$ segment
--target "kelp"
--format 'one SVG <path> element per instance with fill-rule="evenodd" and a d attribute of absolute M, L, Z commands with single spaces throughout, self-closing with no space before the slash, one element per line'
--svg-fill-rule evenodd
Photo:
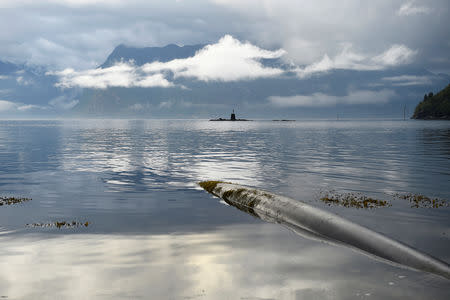
<path fill-rule="evenodd" d="M 411 193 L 403 194 L 397 193 L 388 195 L 393 199 L 389 200 L 382 200 L 367 196 L 361 193 L 348 193 L 344 192 L 340 193 L 333 190 L 320 192 L 318 199 L 330 206 L 334 205 L 348 208 L 369 209 L 392 206 L 392 200 L 404 200 L 409 201 L 411 208 L 441 208 L 450 207 L 449 201 L 439 198 L 433 198 L 420 194 Z"/>
<path fill-rule="evenodd" d="M 411 205 L 412 208 L 433 208 L 450 207 L 450 203 L 446 200 L 439 198 L 431 198 L 424 195 L 411 193 L 405 194 L 400 194 L 398 193 L 393 195 L 396 199 L 400 199 L 409 201 Z"/>
<path fill-rule="evenodd" d="M 88 221 L 84 222 L 72 221 L 54 221 L 56 222 L 42 223 L 36 223 L 26 224 L 27 227 L 55 227 L 59 229 L 64 228 L 89 227 L 88 226 L 92 223 Z"/>
<path fill-rule="evenodd" d="M 325 203 L 330 206 L 332 205 L 336 205 L 351 208 L 349 207 L 360 209 L 372 209 L 382 207 L 388 207 L 393 205 L 386 200 L 382 200 L 363 195 L 362 193 L 338 193 L 334 191 L 329 191 L 327 192 L 321 192 L 320 195 L 319 200 Z"/>
<path fill-rule="evenodd" d="M 222 181 L 203 181 L 198 183 L 202 188 L 210 193 L 213 193 L 214 189 L 216 188 L 217 184 L 222 183 L 226 183 Z"/>
<path fill-rule="evenodd" d="M 0 206 L 7 205 L 11 205 L 20 203 L 29 201 L 33 200 L 31 198 L 17 197 L 6 197 L 0 196 Z"/>

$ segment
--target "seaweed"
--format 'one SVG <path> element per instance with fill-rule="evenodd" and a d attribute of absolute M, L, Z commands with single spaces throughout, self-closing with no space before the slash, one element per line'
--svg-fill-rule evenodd
<path fill-rule="evenodd" d="M 227 190 L 229 191 L 225 191 L 222 195 L 222 198 L 228 200 L 229 200 L 232 195 L 233 195 L 235 191 L 231 190 Z"/>
<path fill-rule="evenodd" d="M 216 188 L 218 183 L 228 183 L 230 182 L 214 181 L 204 181 L 198 183 L 201 187 L 210 193 L 223 199 L 227 203 L 240 209 L 248 212 L 254 215 L 253 208 L 259 204 L 261 200 L 259 196 L 263 196 L 268 199 L 272 199 L 275 197 L 273 195 L 267 192 L 259 192 L 254 189 L 242 188 L 232 189 L 225 191 L 220 195 L 219 195 L 214 192 Z"/>
<path fill-rule="evenodd" d="M 88 221 L 84 222 L 70 221 L 54 221 L 56 222 L 44 223 L 36 223 L 26 224 L 27 227 L 55 227 L 59 229 L 64 228 L 68 228 L 83 227 L 87 227 L 92 223 Z"/>
<path fill-rule="evenodd" d="M 222 181 L 202 181 L 197 183 L 204 189 L 210 193 L 213 193 L 214 189 L 216 188 L 217 184 L 222 183 L 226 183 Z"/>
<path fill-rule="evenodd" d="M 387 207 L 392 205 L 386 200 L 381 200 L 366 196 L 360 193 L 337 193 L 333 191 L 327 192 L 321 192 L 321 197 L 318 199 L 330 206 L 335 205 L 346 207 L 350 207 L 360 209 L 371 209 L 381 207 Z"/>
<path fill-rule="evenodd" d="M 25 198 L 7 197 L 0 197 L 0 206 L 5 205 L 10 205 L 24 202 L 32 200 L 31 198 Z"/>
<path fill-rule="evenodd" d="M 222 195 L 222 199 L 227 203 L 232 206 L 236 207 L 236 208 L 252 215 L 259 218 L 259 217 L 254 210 L 254 207 L 261 201 L 256 197 L 256 193 L 254 190 L 249 190 L 242 188 L 235 190 L 231 190 L 225 191 Z M 231 200 L 232 197 L 236 200 Z M 251 196 L 250 194 L 255 195 L 255 196 Z"/>
<path fill-rule="evenodd" d="M 380 200 L 366 196 L 360 193 L 338 193 L 334 191 L 327 192 L 320 192 L 320 196 L 319 200 L 329 205 L 337 205 L 345 207 L 364 208 L 369 208 L 367 209 L 382 207 L 387 207 L 392 206 L 390 202 L 386 200 Z M 431 198 L 424 195 L 411 193 L 405 194 L 396 193 L 389 195 L 396 199 L 400 199 L 409 201 L 411 205 L 411 208 L 435 208 L 450 207 L 450 203 L 444 199 L 436 198 Z"/>
<path fill-rule="evenodd" d="M 17 204 L 20 203 L 29 201 L 33 200 L 31 198 L 13 197 L 4 197 L 0 196 L 0 206 L 7 205 Z"/>
<path fill-rule="evenodd" d="M 400 194 L 398 193 L 393 195 L 395 198 L 404 200 L 408 200 L 410 203 L 412 208 L 432 208 L 449 207 L 450 203 L 447 201 L 443 199 L 437 198 L 431 198 L 424 195 L 418 194 L 409 193 L 407 194 Z"/>
<path fill-rule="evenodd" d="M 257 216 L 253 209 L 254 207 L 258 205 L 261 200 L 257 197 L 260 195 L 264 196 L 268 198 L 273 198 L 272 194 L 266 193 L 259 194 L 256 190 L 243 188 L 233 189 L 228 190 L 219 195 L 214 192 L 216 188 L 218 183 L 228 183 L 230 182 L 214 181 L 204 181 L 198 183 L 201 187 L 212 194 L 221 198 L 228 204 L 248 213 L 252 215 Z"/>
<path fill-rule="evenodd" d="M 275 197 L 273 195 L 266 192 L 263 192 L 262 195 L 270 199 L 273 199 Z"/>

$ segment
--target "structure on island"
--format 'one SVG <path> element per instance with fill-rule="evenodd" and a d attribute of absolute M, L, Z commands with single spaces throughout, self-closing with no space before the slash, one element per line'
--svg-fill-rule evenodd
<path fill-rule="evenodd" d="M 236 119 L 236 114 L 235 116 L 234 108 L 231 114 L 230 119 L 219 118 L 217 119 L 210 119 L 210 121 L 249 121 L 251 120 L 243 119 Z"/>

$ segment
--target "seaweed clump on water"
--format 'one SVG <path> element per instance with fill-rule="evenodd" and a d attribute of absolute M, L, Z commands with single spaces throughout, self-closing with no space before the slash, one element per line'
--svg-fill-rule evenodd
<path fill-rule="evenodd" d="M 88 227 L 91 223 L 87 221 L 86 222 L 82 222 L 72 221 L 71 222 L 65 221 L 55 221 L 57 222 L 45 223 L 38 223 L 26 224 L 26 226 L 31 227 L 55 227 L 59 229 L 64 228 L 71 228 L 80 227 L 85 226 L 83 227 Z"/>
<path fill-rule="evenodd" d="M 407 193 L 409 194 L 394 194 L 394 197 L 399 199 L 408 200 L 410 203 L 412 208 L 433 208 L 448 207 L 450 206 L 448 202 L 446 200 L 437 198 L 432 198 L 419 194 Z"/>
<path fill-rule="evenodd" d="M 387 207 L 392 205 L 386 200 L 381 200 L 365 196 L 359 193 L 337 193 L 332 191 L 330 192 L 322 192 L 319 199 L 323 202 L 329 205 L 337 205 L 345 207 L 351 207 L 361 209 L 371 209 L 381 207 Z"/>
<path fill-rule="evenodd" d="M 10 205 L 24 202 L 33 200 L 30 198 L 24 198 L 8 197 L 4 197 L 0 196 L 0 206 L 6 205 Z"/>

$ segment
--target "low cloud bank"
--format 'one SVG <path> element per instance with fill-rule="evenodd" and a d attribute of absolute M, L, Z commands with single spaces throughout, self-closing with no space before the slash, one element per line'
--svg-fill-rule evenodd
<path fill-rule="evenodd" d="M 390 82 L 392 85 L 397 86 L 404 86 L 425 85 L 429 85 L 432 83 L 432 79 L 428 76 L 403 75 L 400 76 L 384 77 L 381 79 L 386 82 Z"/>
<path fill-rule="evenodd" d="M 380 54 L 371 56 L 355 52 L 349 44 L 344 47 L 341 53 L 331 59 L 327 54 L 322 60 L 304 67 L 294 66 L 288 70 L 264 65 L 260 60 L 267 59 L 277 59 L 283 57 L 286 53 L 283 49 L 273 50 L 262 49 L 248 42 L 242 42 L 229 35 L 225 35 L 217 43 L 208 45 L 201 49 L 192 57 L 181 59 L 176 59 L 166 62 L 158 61 L 137 66 L 132 62 L 121 62 L 107 68 L 101 68 L 78 71 L 69 68 L 62 71 L 47 73 L 59 77 L 58 86 L 65 88 L 75 87 L 104 89 L 110 87 L 141 87 L 145 88 L 154 87 L 160 87 L 164 88 L 177 86 L 167 79 L 169 72 L 176 78 L 191 78 L 202 81 L 221 81 L 226 82 L 279 76 L 293 71 L 301 78 L 335 69 L 368 70 L 378 70 L 409 63 L 417 52 L 403 45 L 396 44 Z"/>
<path fill-rule="evenodd" d="M 77 105 L 79 101 L 75 99 L 68 98 L 65 96 L 59 96 L 49 101 L 47 105 L 42 105 L 26 104 L 19 102 L 15 102 L 7 100 L 0 100 L 0 113 L 15 113 L 13 112 L 20 113 L 27 112 L 39 110 L 40 111 L 52 111 L 50 110 L 66 111 L 72 109 L 76 105 Z"/>
<path fill-rule="evenodd" d="M 105 68 L 92 69 L 81 71 L 76 71 L 70 68 L 59 72 L 49 72 L 48 75 L 55 75 L 59 77 L 59 81 L 56 86 L 67 88 L 78 87 L 87 88 L 92 88 L 105 89 L 109 87 L 168 87 L 174 85 L 165 79 L 163 74 L 147 74 L 143 72 L 141 67 L 137 67 L 130 62 L 129 63 L 121 62 L 111 67 Z"/>
<path fill-rule="evenodd" d="M 422 14 L 429 14 L 431 11 L 431 9 L 425 6 L 417 5 L 414 1 L 410 1 L 401 5 L 401 6 L 397 12 L 398 16 L 408 16 Z"/>
<path fill-rule="evenodd" d="M 326 55 L 319 61 L 305 67 L 300 67 L 295 70 L 298 76 L 301 78 L 307 77 L 317 73 L 321 73 L 336 69 L 361 70 L 361 71 L 380 70 L 391 67 L 410 63 L 417 53 L 417 51 L 411 49 L 405 46 L 406 45 L 395 44 L 381 54 L 373 56 L 358 53 L 352 50 L 352 45 L 346 45 L 341 52 L 332 59 L 327 55 Z"/>
<path fill-rule="evenodd" d="M 0 100 L 0 113 L 3 112 L 12 112 L 17 111 L 21 112 L 28 111 L 34 109 L 40 109 L 43 107 L 36 105 L 26 104 L 16 103 L 11 101 L 5 100 Z"/>
<path fill-rule="evenodd" d="M 234 81 L 276 76 L 284 73 L 282 69 L 267 67 L 260 62 L 261 59 L 277 59 L 286 53 L 281 49 L 273 51 L 262 49 L 247 42 L 241 42 L 227 34 L 215 44 L 207 45 L 193 56 L 185 59 L 177 59 L 167 62 L 154 62 L 139 66 L 134 65 L 133 62 L 121 62 L 111 67 L 102 69 L 101 68 L 78 71 L 69 68 L 59 72 L 49 72 L 48 75 L 55 75 L 59 77 L 58 86 L 65 88 L 78 87 L 104 89 L 110 87 L 172 87 L 176 85 L 166 78 L 168 72 L 172 72 L 174 77 L 192 78 L 203 81 Z"/>
<path fill-rule="evenodd" d="M 268 98 L 269 102 L 275 106 L 282 107 L 320 107 L 335 106 L 339 104 L 347 104 L 351 105 L 358 104 L 367 104 L 386 103 L 395 95 L 395 91 L 385 89 L 380 91 L 364 90 L 359 90 L 351 91 L 345 96 L 337 96 L 320 93 L 315 93 L 308 95 L 280 96 L 272 96 Z"/>

